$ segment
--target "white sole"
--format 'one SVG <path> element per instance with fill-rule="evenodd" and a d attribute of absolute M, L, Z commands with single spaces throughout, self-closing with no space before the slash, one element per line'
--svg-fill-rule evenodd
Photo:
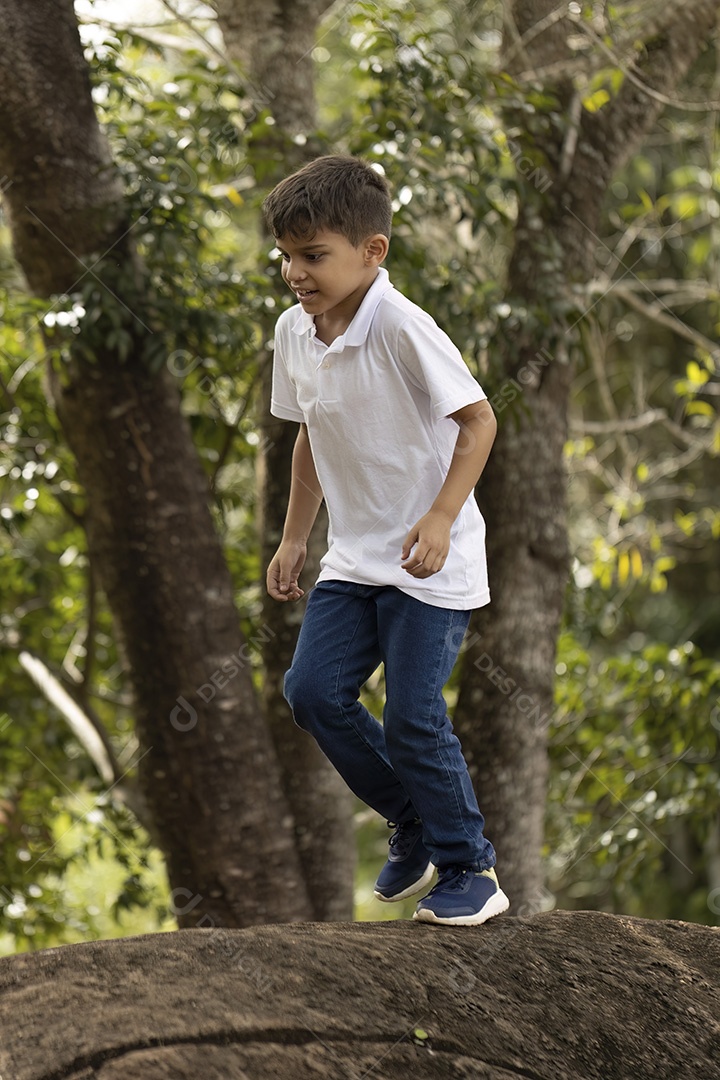
<path fill-rule="evenodd" d="M 431 910 L 427 908 L 421 908 L 413 914 L 413 919 L 418 921 L 444 925 L 479 925 L 491 918 L 509 909 L 509 900 L 502 890 L 498 890 L 479 913 L 472 915 L 449 917 L 439 917 Z"/>
<path fill-rule="evenodd" d="M 383 903 L 392 903 L 400 901 L 413 895 L 427 886 L 431 880 L 436 869 L 434 864 L 431 861 L 423 874 L 415 883 L 408 887 L 400 893 L 388 898 L 377 891 L 374 892 L 374 896 Z"/>

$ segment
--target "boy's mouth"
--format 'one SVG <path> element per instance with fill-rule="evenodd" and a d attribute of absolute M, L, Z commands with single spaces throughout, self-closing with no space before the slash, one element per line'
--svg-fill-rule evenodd
<path fill-rule="evenodd" d="M 295 292 L 299 300 L 307 300 L 313 297 L 317 294 L 318 290 L 308 290 L 295 288 Z"/>

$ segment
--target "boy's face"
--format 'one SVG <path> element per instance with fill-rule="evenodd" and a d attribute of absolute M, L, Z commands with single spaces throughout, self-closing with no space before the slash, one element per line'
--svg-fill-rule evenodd
<path fill-rule="evenodd" d="M 386 256 L 388 244 L 387 238 L 379 234 L 370 237 L 355 248 L 343 234 L 320 228 L 313 236 L 298 240 L 288 236 L 276 238 L 277 247 L 282 253 L 282 277 L 294 293 L 305 311 L 315 316 L 342 319 L 348 315 L 352 317 L 377 273 L 377 269 Z"/>

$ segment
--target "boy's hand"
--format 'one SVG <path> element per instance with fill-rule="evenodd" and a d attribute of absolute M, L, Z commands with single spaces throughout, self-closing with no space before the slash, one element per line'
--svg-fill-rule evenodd
<path fill-rule="evenodd" d="M 298 586 L 298 579 L 306 558 L 307 551 L 306 544 L 301 541 L 283 541 L 269 564 L 266 577 L 266 585 L 269 595 L 274 599 L 280 601 L 297 601 L 304 595 L 304 591 Z"/>
<path fill-rule="evenodd" d="M 400 566 L 415 578 L 426 578 L 440 571 L 444 566 L 450 547 L 450 534 L 452 522 L 448 515 L 441 511 L 431 510 L 420 519 L 407 534 L 403 546 L 401 556 L 404 561 Z"/>

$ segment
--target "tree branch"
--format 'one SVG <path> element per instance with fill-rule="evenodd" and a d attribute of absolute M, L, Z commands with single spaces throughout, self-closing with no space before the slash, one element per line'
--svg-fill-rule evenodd
<path fill-rule="evenodd" d="M 531 42 L 560 21 L 568 17 L 568 3 L 562 2 L 529 26 L 521 33 L 514 17 L 516 11 L 506 12 L 505 26 L 508 33 L 514 40 L 503 56 L 503 64 L 506 69 L 510 70 L 515 59 L 520 56 L 529 62 L 529 58 L 526 48 Z"/>
<path fill-rule="evenodd" d="M 658 279 L 640 279 L 624 281 L 613 286 L 610 278 L 593 279 L 587 284 L 586 289 L 589 295 L 604 294 L 611 288 L 623 295 L 629 292 L 635 293 L 648 291 L 652 293 L 675 294 L 675 303 L 680 295 L 683 301 L 692 302 L 698 302 L 702 300 L 720 300 L 720 288 L 707 281 L 697 280 L 681 280 L 668 278 Z"/>
<path fill-rule="evenodd" d="M 57 708 L 78 740 L 83 746 L 104 783 L 110 785 L 120 777 L 120 769 L 106 734 L 101 734 L 98 727 L 80 707 L 41 660 L 26 650 L 19 652 L 19 661 L 21 665 L 49 702 Z"/>
<path fill-rule="evenodd" d="M 672 98 L 654 88 L 636 74 L 628 64 L 624 62 L 617 52 L 606 44 L 587 22 L 581 20 L 579 27 L 592 41 L 596 48 L 612 61 L 630 82 L 651 99 L 663 106 L 668 106 L 682 111 L 713 112 L 720 108 L 720 103 L 711 101 L 701 102 L 689 102 Z"/>
<path fill-rule="evenodd" d="M 655 423 L 665 420 L 667 415 L 663 409 L 651 409 L 639 416 L 615 419 L 607 421 L 601 421 L 571 420 L 571 431 L 578 434 L 611 434 L 621 432 L 634 432 L 650 426 Z"/>
<path fill-rule="evenodd" d="M 209 4 L 216 12 L 226 48 L 230 56 L 241 65 L 246 76 L 252 80 L 251 92 L 257 104 L 271 109 L 280 130 L 288 135 L 306 132 L 315 123 L 315 99 L 312 52 L 315 45 L 318 19 L 333 5 L 327 0 L 268 0 L 258 3 L 254 0 L 209 0 Z"/>
<path fill-rule="evenodd" d="M 149 833 L 153 834 L 152 824 L 143 798 L 137 786 L 125 776 L 116 757 L 108 736 L 101 722 L 90 708 L 82 709 L 61 684 L 40 658 L 25 650 L 20 650 L 18 659 L 21 665 L 45 697 L 61 714 L 75 737 L 85 750 L 103 782 L 114 790 L 120 799 L 125 802 Z"/>
<path fill-rule="evenodd" d="M 583 131 L 587 139 L 596 147 L 601 148 L 606 175 L 614 173 L 635 151 L 638 141 L 667 104 L 667 90 L 674 89 L 687 72 L 717 24 L 720 0 L 687 0 L 683 5 L 667 4 L 659 20 L 646 33 L 643 53 L 628 70 L 626 79 L 616 96 L 595 113 L 584 112 Z"/>
<path fill-rule="evenodd" d="M 605 350 L 602 341 L 598 340 L 600 332 L 594 320 L 581 330 L 586 352 L 590 358 L 597 385 L 600 398 L 611 423 L 614 424 L 624 461 L 628 462 L 631 458 L 631 449 L 620 422 L 621 420 L 608 379 L 608 375 L 605 364 Z"/>
<path fill-rule="evenodd" d="M 537 78 L 538 70 L 545 68 L 547 64 L 565 63 L 573 60 L 566 27 L 561 24 L 568 20 L 575 29 L 575 20 L 570 18 L 567 3 L 554 0 L 513 0 L 505 14 L 504 21 L 505 36 L 513 39 L 503 58 L 503 64 L 514 77 L 520 79 L 524 77 Z M 513 61 L 520 59 L 529 66 L 529 70 L 519 73 Z"/>
<path fill-rule="evenodd" d="M 17 408 L 17 403 L 13 393 L 5 381 L 0 371 L 0 389 L 7 399 L 11 409 Z M 0 354 L 7 359 L 10 359 L 4 351 L 0 349 Z"/>
<path fill-rule="evenodd" d="M 193 37 L 200 39 L 208 51 L 214 53 L 228 68 L 232 68 L 232 62 L 228 55 L 220 49 L 203 34 L 198 29 L 193 20 L 183 15 L 170 0 L 161 0 L 164 7 L 176 21 L 185 26 L 189 29 Z"/>
<path fill-rule="evenodd" d="M 717 344 L 703 334 L 680 319 L 664 305 L 662 301 L 656 299 L 654 303 L 646 303 L 639 299 L 634 290 L 626 288 L 621 285 L 613 286 L 612 292 L 619 296 L 632 308 L 647 318 L 668 329 L 716 358 L 720 357 L 720 349 Z"/>

